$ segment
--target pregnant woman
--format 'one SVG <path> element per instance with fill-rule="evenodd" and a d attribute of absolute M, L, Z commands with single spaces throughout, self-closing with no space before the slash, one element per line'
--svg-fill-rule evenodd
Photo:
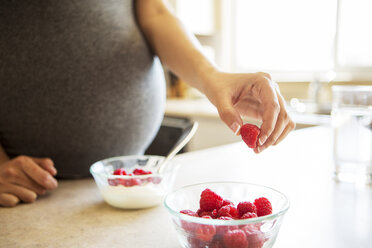
<path fill-rule="evenodd" d="M 163 117 L 165 98 L 165 83 L 160 61 L 181 78 L 204 93 L 216 107 L 222 120 L 237 134 L 242 124 L 241 116 L 249 116 L 262 120 L 261 133 L 259 137 L 259 145 L 254 151 L 258 153 L 270 146 L 279 142 L 294 128 L 294 124 L 287 114 L 282 97 L 277 86 L 266 73 L 238 74 L 223 72 L 204 56 L 196 39 L 188 33 L 162 0 L 111 0 L 13 1 L 5 0 L 0 3 L 0 206 L 14 206 L 21 202 L 33 202 L 38 196 L 57 187 L 56 174 L 60 178 L 70 178 L 85 177 L 89 175 L 88 167 L 95 161 L 113 156 L 143 153 L 156 135 Z"/>

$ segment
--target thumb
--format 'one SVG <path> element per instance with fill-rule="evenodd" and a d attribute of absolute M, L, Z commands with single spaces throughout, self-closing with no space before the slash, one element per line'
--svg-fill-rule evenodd
<path fill-rule="evenodd" d="M 223 122 L 233 131 L 235 135 L 239 135 L 240 133 L 240 128 L 243 124 L 243 122 L 239 113 L 233 106 L 231 102 L 227 101 L 225 101 L 217 106 L 217 109 L 220 117 Z"/>

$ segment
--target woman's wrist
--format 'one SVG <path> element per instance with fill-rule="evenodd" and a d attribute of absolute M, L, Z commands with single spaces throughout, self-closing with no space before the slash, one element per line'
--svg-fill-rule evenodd
<path fill-rule="evenodd" d="M 197 88 L 203 93 L 208 96 L 210 91 L 216 83 L 218 78 L 222 78 L 221 77 L 224 73 L 217 67 L 211 64 L 204 67 L 202 66 L 198 68 L 198 72 L 196 73 L 197 79 L 195 80 L 197 84 L 198 85 L 192 85 Z"/>

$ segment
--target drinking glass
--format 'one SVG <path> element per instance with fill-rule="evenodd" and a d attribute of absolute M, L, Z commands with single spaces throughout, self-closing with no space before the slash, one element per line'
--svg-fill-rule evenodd
<path fill-rule="evenodd" d="M 332 111 L 333 143 L 333 155 L 335 167 L 335 174 L 336 180 L 358 183 L 372 183 L 372 85 L 370 86 L 332 86 L 332 93 L 333 98 L 332 103 Z"/>

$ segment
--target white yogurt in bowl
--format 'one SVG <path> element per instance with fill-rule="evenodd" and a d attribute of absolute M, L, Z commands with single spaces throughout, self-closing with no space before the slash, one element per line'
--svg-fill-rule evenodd
<path fill-rule="evenodd" d="M 95 163 L 91 166 L 90 171 L 94 178 L 104 200 L 110 205 L 117 208 L 130 209 L 138 209 L 151 207 L 161 204 L 165 196 L 172 188 L 176 167 L 175 165 L 170 163 L 166 170 L 161 174 L 157 174 L 158 165 L 165 157 L 157 156 L 123 156 L 102 160 Z M 117 168 L 122 168 L 129 172 L 135 169 L 142 169 L 153 172 L 148 175 L 130 176 L 125 176 L 113 175 L 113 173 Z M 128 186 L 125 182 L 132 179 L 136 180 L 137 184 L 131 184 Z"/>
<path fill-rule="evenodd" d="M 157 186 L 152 184 L 146 184 L 148 185 L 140 186 L 127 187 L 121 186 L 109 186 L 102 188 L 101 193 L 105 201 L 110 205 L 119 208 L 132 209 L 145 208 L 154 206 L 160 204 L 163 200 L 165 195 L 165 191 Z"/>

